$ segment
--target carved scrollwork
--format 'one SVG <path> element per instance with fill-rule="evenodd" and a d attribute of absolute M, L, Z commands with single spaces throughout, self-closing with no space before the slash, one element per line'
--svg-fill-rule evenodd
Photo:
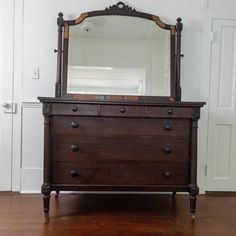
<path fill-rule="evenodd" d="M 128 13 L 135 12 L 137 11 L 133 8 L 127 5 L 120 1 L 121 2 L 119 2 L 116 4 L 106 8 L 105 11 L 110 12 L 108 13 L 122 12 Z"/>
<path fill-rule="evenodd" d="M 51 107 L 49 103 L 43 103 L 43 115 L 49 115 L 51 111 Z"/>
<path fill-rule="evenodd" d="M 190 197 L 196 198 L 195 197 L 199 194 L 199 187 L 196 185 L 190 185 L 189 187 L 189 191 Z"/>
<path fill-rule="evenodd" d="M 43 184 L 41 188 L 41 193 L 44 195 L 50 195 L 51 191 L 51 187 L 50 184 Z"/>

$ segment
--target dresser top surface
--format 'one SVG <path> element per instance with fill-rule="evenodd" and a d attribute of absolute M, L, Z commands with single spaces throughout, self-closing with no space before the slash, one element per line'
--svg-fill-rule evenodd
<path fill-rule="evenodd" d="M 66 104 L 64 103 L 72 104 L 70 103 L 77 104 L 89 104 L 116 105 L 126 105 L 145 106 L 161 106 L 180 107 L 202 107 L 207 103 L 203 102 L 181 101 L 160 101 L 156 102 L 144 101 L 107 101 L 101 100 L 93 101 L 79 100 L 63 98 L 47 97 L 38 97 L 39 101 L 43 103 L 61 103 Z"/>

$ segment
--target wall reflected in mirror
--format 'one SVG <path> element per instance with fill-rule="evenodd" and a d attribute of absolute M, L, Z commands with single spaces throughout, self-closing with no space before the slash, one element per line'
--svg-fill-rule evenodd
<path fill-rule="evenodd" d="M 80 25 L 70 26 L 69 31 L 68 65 L 67 84 L 67 94 L 96 94 L 119 95 L 156 96 L 170 96 L 170 31 L 162 29 L 153 21 L 135 17 L 121 16 L 98 16 L 86 18 Z"/>

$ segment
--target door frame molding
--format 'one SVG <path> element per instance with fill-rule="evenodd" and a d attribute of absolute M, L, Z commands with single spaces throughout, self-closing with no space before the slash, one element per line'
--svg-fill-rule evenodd
<path fill-rule="evenodd" d="M 2 34 L 1 36 L 3 44 L 1 45 L 2 53 L 1 51 L 3 64 L 2 66 L 3 70 L 1 70 L 1 75 L 3 78 L 2 85 L 4 89 L 2 96 L 3 100 L 1 102 L 5 102 L 13 103 L 13 95 L 14 73 L 13 69 L 14 59 L 14 26 L 15 22 L 14 15 L 14 0 L 5 1 L 5 0 L 1 2 L 1 24 Z M 12 158 L 13 144 L 12 146 L 13 132 L 13 114 L 9 113 L 10 114 L 3 114 L 2 118 L 3 122 L 2 133 L 5 137 L 1 142 L 2 148 L 1 153 L 2 151 L 4 157 L 0 160 L 4 163 L 1 163 L 3 170 L 1 168 L 1 178 L 2 182 L 0 187 L 1 191 L 12 191 L 12 172 L 13 174 L 12 166 L 13 162 Z M 7 22 L 4 20 L 7 19 Z"/>
<path fill-rule="evenodd" d="M 23 67 L 23 46 L 24 12 L 24 0 L 10 0 L 14 2 L 14 58 L 14 72 L 13 95 L 13 102 L 17 104 L 17 113 L 13 115 L 13 129 L 12 148 L 13 146 L 12 155 L 12 191 L 19 192 L 21 187 L 21 169 L 22 147 L 22 104 L 22 89 Z"/>

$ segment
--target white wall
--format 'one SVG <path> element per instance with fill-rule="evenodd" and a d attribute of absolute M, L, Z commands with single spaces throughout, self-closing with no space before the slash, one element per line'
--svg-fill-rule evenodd
<path fill-rule="evenodd" d="M 19 85 L 16 91 L 16 100 L 23 102 L 22 113 L 16 117 L 15 124 L 22 118 L 22 159 L 21 182 L 24 182 L 21 189 L 23 191 L 39 191 L 42 180 L 42 131 L 43 126 L 41 112 L 41 107 L 34 104 L 38 96 L 54 96 L 54 88 L 56 73 L 56 54 L 53 53 L 53 49 L 57 47 L 57 31 L 56 20 L 58 11 L 64 12 L 64 19 L 72 19 L 78 17 L 80 13 L 104 8 L 117 2 L 110 0 L 92 0 L 88 1 L 80 0 L 15 0 L 16 4 L 16 19 L 19 24 L 19 28 L 15 28 L 17 41 L 16 58 L 21 58 L 21 63 L 17 64 L 15 70 L 21 71 L 20 77 L 17 73 L 15 84 Z M 206 82 L 202 81 L 201 66 L 203 61 L 205 60 L 202 49 L 204 45 L 209 49 L 208 43 L 203 40 L 203 34 L 203 30 L 210 30 L 204 27 L 205 22 L 210 20 L 203 17 L 207 7 L 216 7 L 213 0 L 209 2 L 206 0 L 199 1 L 193 0 L 181 0 L 177 1 L 169 0 L 130 0 L 125 2 L 138 10 L 160 16 L 163 21 L 174 25 L 178 16 L 182 17 L 184 26 L 182 41 L 182 52 L 184 56 L 182 63 L 182 71 L 181 82 L 183 94 L 182 95 L 182 100 L 188 100 L 197 101 L 201 98 L 208 98 L 206 89 L 203 94 L 200 90 Z M 199 185 L 204 192 L 204 183 L 205 143 L 200 141 L 200 154 L 202 154 L 199 165 Z M 206 110 L 203 114 L 203 121 L 200 122 L 200 137 L 206 142 L 207 113 Z M 40 67 L 40 80 L 31 80 L 32 69 L 36 67 Z M 32 172 L 34 177 L 34 181 L 27 184 L 26 180 L 31 178 Z M 16 134 L 18 142 L 20 142 L 20 129 Z M 230 7 L 235 6 L 234 0 L 226 0 L 231 3 Z M 19 161 L 19 155 L 15 154 L 15 162 Z M 220 0 L 216 0 L 224 8 Z"/>

